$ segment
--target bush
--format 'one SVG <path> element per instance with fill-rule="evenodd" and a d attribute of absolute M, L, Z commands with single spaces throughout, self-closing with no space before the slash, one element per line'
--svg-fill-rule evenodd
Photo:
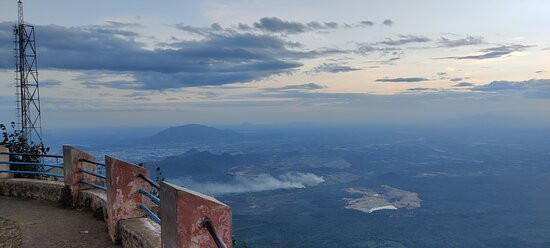
<path fill-rule="evenodd" d="M 43 143 L 37 144 L 32 143 L 34 142 L 29 142 L 23 135 L 21 131 L 15 130 L 15 123 L 11 121 L 11 127 L 12 131 L 10 132 L 4 124 L 0 124 L 0 130 L 2 133 L 2 139 L 0 145 L 8 148 L 10 152 L 19 153 L 35 154 L 36 155 L 47 154 L 49 147 L 44 147 Z M 37 156 L 32 156 L 10 155 L 10 161 L 15 162 L 39 162 L 41 157 Z M 41 166 L 27 165 L 11 165 L 9 170 L 24 171 L 44 171 L 44 168 Z M 13 176 L 17 177 L 30 178 L 37 178 L 41 177 L 40 175 L 24 174 L 17 174 L 17 173 Z"/>

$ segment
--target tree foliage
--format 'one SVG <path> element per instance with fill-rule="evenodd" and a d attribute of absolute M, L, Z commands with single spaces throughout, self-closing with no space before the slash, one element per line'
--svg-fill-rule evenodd
<path fill-rule="evenodd" d="M 34 142 L 29 142 L 23 135 L 21 131 L 15 129 L 15 123 L 11 121 L 11 130 L 4 124 L 0 124 L 0 130 L 2 133 L 2 139 L 0 145 L 8 148 L 10 152 L 15 153 L 19 153 L 32 154 L 34 155 L 10 155 L 10 161 L 15 162 L 40 162 L 40 157 L 36 155 L 47 154 L 49 151 L 49 147 L 44 147 L 43 143 L 37 144 L 32 143 Z M 44 171 L 44 168 L 41 166 L 27 165 L 11 165 L 9 170 L 24 171 Z M 15 173 L 15 177 L 20 177 L 35 178 L 39 175 L 20 174 Z"/>

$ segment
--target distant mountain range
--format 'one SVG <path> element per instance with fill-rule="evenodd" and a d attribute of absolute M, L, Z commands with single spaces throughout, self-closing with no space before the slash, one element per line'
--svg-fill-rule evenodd
<path fill-rule="evenodd" d="M 209 142 L 216 141 L 231 141 L 243 138 L 241 134 L 231 130 L 224 130 L 212 127 L 196 124 L 188 124 L 180 126 L 171 127 L 164 130 L 155 134 L 147 139 L 148 141 L 156 143 L 169 143 L 192 142 L 200 142 L 205 141 Z"/>
<path fill-rule="evenodd" d="M 154 174 L 156 174 L 156 169 L 158 165 L 161 169 L 164 177 L 170 178 L 182 176 L 187 176 L 192 177 L 195 179 L 208 180 L 221 179 L 227 176 L 229 172 L 232 168 L 250 165 L 257 163 L 260 160 L 258 156 L 250 155 L 233 155 L 228 153 L 216 154 L 206 151 L 200 151 L 196 149 L 190 149 L 190 150 L 180 155 L 167 157 L 159 161 L 145 163 L 145 166 Z"/>

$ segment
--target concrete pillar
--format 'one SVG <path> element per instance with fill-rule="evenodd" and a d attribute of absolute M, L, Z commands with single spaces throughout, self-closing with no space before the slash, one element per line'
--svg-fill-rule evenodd
<path fill-rule="evenodd" d="M 108 217 L 107 221 L 110 238 L 115 242 L 119 241 L 118 230 L 118 221 L 120 220 L 146 216 L 145 212 L 139 208 L 140 203 L 146 204 L 150 200 L 139 192 L 140 187 L 149 193 L 151 185 L 137 176 L 142 174 L 148 177 L 149 173 L 145 168 L 107 156 L 105 155 L 107 184 L 107 211 Z"/>
<path fill-rule="evenodd" d="M 0 179 L 13 178 L 13 173 L 0 173 Z M 9 162 L 10 160 L 9 155 L 0 155 L 0 161 L 3 162 Z M 10 170 L 10 165 L 6 164 L 0 164 L 0 170 Z M 9 152 L 9 149 L 3 146 L 0 146 L 0 152 Z"/>
<path fill-rule="evenodd" d="M 213 239 L 206 228 L 203 226 L 203 222 L 206 217 L 210 219 L 214 228 L 227 247 L 232 247 L 232 216 L 230 207 L 212 197 L 166 182 L 161 182 L 160 198 L 161 200 L 161 235 L 162 247 L 179 247 L 192 248 L 217 247 Z"/>
<path fill-rule="evenodd" d="M 87 182 L 94 183 L 98 183 L 98 178 L 94 176 L 86 174 L 80 172 L 80 169 L 84 169 L 89 171 L 96 172 L 96 165 L 80 161 L 80 159 L 86 159 L 92 161 L 96 161 L 95 157 L 77 149 L 71 146 L 63 145 L 64 179 L 65 185 L 70 187 L 72 196 L 73 203 L 73 207 L 76 207 L 78 205 L 79 193 L 80 190 L 94 188 L 90 186 L 85 184 L 79 183 L 81 179 Z"/>

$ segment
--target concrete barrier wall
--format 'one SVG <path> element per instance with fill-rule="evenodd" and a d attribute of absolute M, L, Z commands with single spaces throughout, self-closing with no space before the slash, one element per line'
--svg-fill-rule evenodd
<path fill-rule="evenodd" d="M 0 179 L 0 195 L 5 196 L 53 201 L 58 202 L 62 195 L 63 182 L 55 181 L 21 178 L 15 178 L 11 179 Z M 122 234 L 121 243 L 122 247 L 143 248 L 153 248 L 161 246 L 160 235 L 160 226 L 147 218 L 135 218 L 121 221 L 118 232 Z M 106 209 L 106 196 L 105 192 L 95 189 L 87 189 L 81 191 L 79 195 L 79 208 L 85 208 L 95 212 L 99 211 L 103 211 L 105 218 L 107 213 L 103 210 Z"/>
<path fill-rule="evenodd" d="M 119 221 L 125 219 L 141 217 L 145 217 L 145 213 L 139 207 L 140 204 L 147 201 L 146 197 L 139 193 L 139 189 L 141 188 L 149 192 L 151 187 L 147 182 L 139 179 L 138 175 L 141 174 L 148 176 L 148 172 L 144 167 L 140 167 L 105 155 L 106 166 L 107 188 L 107 206 L 109 234 L 114 242 L 119 239 L 117 226 Z"/>
<path fill-rule="evenodd" d="M 92 172 L 96 172 L 96 165 L 88 163 L 82 162 L 79 160 L 86 159 L 92 161 L 96 161 L 95 157 L 77 149 L 71 146 L 64 145 L 63 148 L 64 177 L 64 182 L 71 190 L 72 197 L 73 201 L 73 205 L 75 208 L 78 204 L 80 190 L 89 189 L 94 187 L 84 184 L 80 183 L 80 180 L 84 180 L 91 183 L 97 183 L 97 177 L 79 172 L 81 168 Z"/>
<path fill-rule="evenodd" d="M 79 180 L 84 180 L 91 183 L 98 184 L 98 178 L 81 172 L 80 168 L 96 173 L 97 165 L 81 161 L 81 159 L 96 161 L 93 156 L 70 146 L 63 146 L 64 176 L 64 182 L 17 178 L 13 179 L 0 178 L 0 194 L 3 195 L 57 201 L 61 200 L 64 185 L 70 188 L 74 207 L 83 207 L 102 212 L 107 223 L 109 235 L 114 242 L 121 241 L 124 247 L 183 247 L 188 248 L 217 247 L 214 238 L 204 224 L 205 219 L 209 220 L 216 234 L 226 247 L 232 247 L 232 213 L 230 207 L 212 197 L 166 182 L 161 182 L 160 193 L 160 210 L 161 226 L 146 217 L 145 212 L 138 206 L 142 203 L 151 207 L 150 199 L 138 192 L 140 188 L 150 193 L 151 185 L 143 179 L 138 177 L 139 173 L 149 178 L 149 172 L 144 168 L 107 156 L 105 157 L 106 165 L 106 191 L 95 189 L 88 185 L 82 184 Z M 9 161 L 9 155 L 0 155 L 0 160 Z M 1 146 L 0 151 L 8 151 Z"/>
<path fill-rule="evenodd" d="M 207 229 L 202 225 L 206 218 L 210 219 L 216 232 L 222 240 L 226 247 L 232 247 L 232 216 L 230 207 L 214 198 L 167 182 L 161 182 L 161 211 L 162 247 L 186 247 L 190 248 L 217 247 L 212 236 Z"/>
<path fill-rule="evenodd" d="M 8 178 L 12 178 L 14 174 L 10 173 L 0 173 L 0 179 Z M 9 155 L 0 155 L 0 162 L 9 162 Z M 10 170 L 10 165 L 6 164 L 0 164 L 0 170 Z M 1 146 L 0 147 L 0 152 L 9 152 L 9 149 L 5 147 Z"/>
<path fill-rule="evenodd" d="M 12 178 L 10 179 L 0 179 L 0 195 L 7 196 L 12 196 L 22 198 L 27 198 L 45 200 L 58 202 L 61 198 L 62 190 L 64 186 L 63 182 L 47 180 L 42 180 L 22 178 Z"/>

